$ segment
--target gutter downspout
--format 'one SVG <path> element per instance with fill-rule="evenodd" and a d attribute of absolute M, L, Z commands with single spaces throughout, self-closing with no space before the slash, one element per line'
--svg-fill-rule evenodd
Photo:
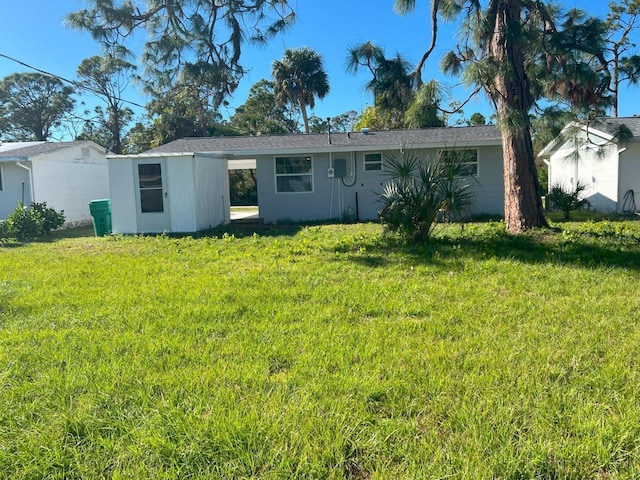
<path fill-rule="evenodd" d="M 23 164 L 22 164 L 20 160 L 17 160 L 16 163 L 17 166 L 27 170 L 29 178 L 30 192 L 31 199 L 29 203 L 30 204 L 34 202 L 35 202 L 35 196 L 34 183 L 33 178 L 32 169 L 27 166 Z"/>

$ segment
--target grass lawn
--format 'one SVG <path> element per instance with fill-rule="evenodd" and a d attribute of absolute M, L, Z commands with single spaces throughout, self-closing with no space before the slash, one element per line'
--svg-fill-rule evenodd
<path fill-rule="evenodd" d="M 188 237 L 92 237 L 90 229 L 57 234 L 48 242 L 0 245 L 0 478 L 29 479 L 155 478 L 281 479 L 285 478 L 630 479 L 640 476 L 640 221 L 558 222 L 553 229 L 512 237 L 496 222 L 448 227 L 428 246 L 409 247 L 383 235 L 376 224 L 267 227 L 259 234 Z"/>

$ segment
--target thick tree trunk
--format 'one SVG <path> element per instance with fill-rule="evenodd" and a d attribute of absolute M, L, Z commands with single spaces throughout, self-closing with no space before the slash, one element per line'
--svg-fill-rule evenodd
<path fill-rule="evenodd" d="M 520 0 L 492 0 L 496 17 L 493 34 L 489 46 L 489 52 L 498 68 L 490 93 L 496 104 L 502 135 L 504 165 L 505 207 L 505 220 L 507 231 L 515 234 L 531 228 L 547 226 L 543 211 L 539 191 L 528 113 L 531 106 L 531 96 L 529 90 L 529 81 L 525 71 L 522 38 L 515 30 L 520 26 L 522 6 Z"/>
<path fill-rule="evenodd" d="M 528 130 L 516 132 L 502 129 L 502 136 L 504 163 L 503 171 L 505 192 L 504 196 L 505 206 L 505 222 L 507 230 L 512 233 L 518 233 L 531 228 L 546 226 L 547 224 L 543 211 L 539 191 L 539 184 L 536 171 L 531 137 Z"/>

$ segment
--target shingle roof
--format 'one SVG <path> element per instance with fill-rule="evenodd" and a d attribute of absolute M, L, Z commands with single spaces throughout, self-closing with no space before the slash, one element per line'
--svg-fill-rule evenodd
<path fill-rule="evenodd" d="M 589 124 L 589 129 L 591 129 L 591 133 L 597 136 L 599 132 L 615 136 L 618 132 L 619 125 L 624 125 L 632 132 L 632 138 L 627 141 L 633 142 L 640 142 L 640 117 L 605 117 L 594 121 Z M 543 158 L 561 147 L 568 139 L 567 131 L 570 133 L 580 129 L 586 129 L 587 127 L 583 124 L 572 122 L 566 126 L 560 134 L 543 148 L 537 155 L 539 158 Z"/>
<path fill-rule="evenodd" d="M 625 125 L 632 133 L 634 138 L 640 138 L 640 117 L 608 117 L 594 121 L 591 125 L 594 128 L 610 134 L 615 134 L 619 125 Z"/>
<path fill-rule="evenodd" d="M 85 146 L 96 145 L 90 141 L 76 141 L 74 142 L 42 142 L 30 145 L 24 146 L 17 144 L 17 148 L 0 151 L 0 159 L 5 158 L 14 158 L 25 159 L 42 154 L 54 152 L 54 151 L 66 149 L 71 147 L 87 145 Z"/>
<path fill-rule="evenodd" d="M 331 134 L 331 144 L 328 143 L 328 134 L 301 134 L 224 137 L 185 138 L 174 141 L 144 153 L 147 154 L 196 153 L 220 153 L 249 152 L 261 153 L 278 152 L 290 150 L 317 150 L 346 149 L 365 150 L 374 148 L 389 147 L 393 148 L 405 146 L 409 147 L 487 145 L 499 145 L 501 141 L 500 130 L 495 126 L 487 126 L 430 128 L 422 129 L 358 132 Z"/>
<path fill-rule="evenodd" d="M 29 142 L 6 142 L 4 143 L 0 142 L 0 154 L 11 150 L 17 150 L 17 149 L 39 144 L 44 143 L 43 141 L 33 141 Z"/>

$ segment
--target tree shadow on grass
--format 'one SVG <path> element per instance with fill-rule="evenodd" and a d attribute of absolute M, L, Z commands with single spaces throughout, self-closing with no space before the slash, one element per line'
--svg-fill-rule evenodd
<path fill-rule="evenodd" d="M 573 234 L 565 235 L 560 228 L 531 234 L 512 235 L 505 232 L 488 235 L 467 235 L 434 237 L 428 243 L 417 245 L 408 245 L 393 237 L 383 237 L 376 245 L 366 245 L 366 254 L 356 253 L 357 246 L 353 249 L 355 253 L 346 255 L 350 260 L 372 268 L 386 267 L 393 261 L 392 252 L 401 252 L 415 263 L 441 267 L 449 269 L 459 263 L 461 267 L 464 262 L 492 258 L 515 261 L 532 264 L 556 264 L 569 265 L 584 268 L 598 268 L 605 267 L 631 269 L 640 272 L 640 238 L 613 236 L 605 238 L 588 235 Z"/>

